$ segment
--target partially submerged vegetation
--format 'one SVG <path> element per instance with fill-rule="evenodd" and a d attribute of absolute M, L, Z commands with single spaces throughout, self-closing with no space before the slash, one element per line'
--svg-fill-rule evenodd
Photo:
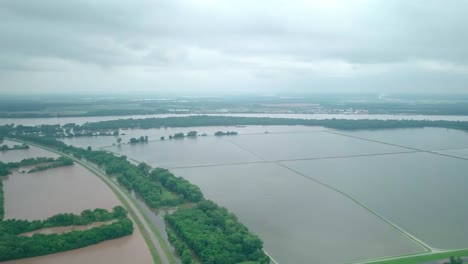
<path fill-rule="evenodd" d="M 6 163 L 0 162 L 0 176 L 5 176 L 10 174 L 12 169 L 19 168 L 25 166 L 31 166 L 39 164 L 45 164 L 43 165 L 39 165 L 29 170 L 28 173 L 32 173 L 34 172 L 41 171 L 53 168 L 61 167 L 66 166 L 70 166 L 74 164 L 73 160 L 65 157 L 59 157 L 55 159 L 53 158 L 41 157 L 36 158 L 30 158 L 24 159 L 19 162 L 12 162 Z"/>
<path fill-rule="evenodd" d="M 1 176 L 5 176 L 11 174 L 11 169 L 45 163 L 50 164 L 37 166 L 30 171 L 36 171 L 63 166 L 73 165 L 73 160 L 63 157 L 55 158 L 30 158 L 17 162 L 4 163 L 0 162 L 0 261 L 4 261 L 51 254 L 84 247 L 102 242 L 108 240 L 118 238 L 129 235 L 133 233 L 133 223 L 127 216 L 127 212 L 123 207 L 119 206 L 114 207 L 112 213 L 104 209 L 86 210 L 79 215 L 67 213 L 54 215 L 45 220 L 35 220 L 31 221 L 25 220 L 11 219 L 3 221 L 4 215 L 4 198 L 3 183 Z M 32 236 L 21 236 L 22 233 L 29 232 L 51 227 L 86 225 L 96 222 L 107 221 L 113 221 L 112 223 L 91 228 L 86 230 L 78 231 L 73 231 L 61 234 L 35 234 Z"/>
<path fill-rule="evenodd" d="M 0 147 L 0 151 L 4 151 L 17 150 L 26 150 L 30 148 L 29 145 L 25 144 L 21 144 L 23 145 L 13 145 L 13 147 L 9 147 L 8 145 L 3 145 Z"/>
<path fill-rule="evenodd" d="M 56 253 L 84 247 L 102 242 L 108 240 L 118 238 L 129 235 L 133 233 L 133 224 L 131 220 L 127 218 L 127 213 L 123 207 L 117 205 L 111 213 L 104 209 L 86 210 L 79 215 L 71 214 L 58 214 L 42 221 L 38 220 L 32 221 L 12 219 L 0 222 L 0 261 L 4 261 L 24 258 Z M 78 225 L 85 225 L 100 221 L 109 221 L 114 219 L 116 221 L 106 225 L 101 225 L 87 230 L 79 231 L 75 230 L 67 233 L 46 235 L 42 234 L 36 234 L 32 236 L 21 236 L 20 234 L 37 230 L 48 227 L 52 227 Z"/>
<path fill-rule="evenodd" d="M 238 221 L 236 217 L 225 209 L 212 202 L 205 199 L 199 188 L 181 177 L 177 177 L 168 170 L 160 168 L 153 168 L 143 162 L 138 165 L 131 164 L 124 156 L 118 157 L 111 153 L 103 151 L 95 151 L 69 146 L 64 143 L 53 138 L 25 135 L 18 137 L 24 140 L 47 146 L 81 159 L 85 159 L 101 167 L 110 176 L 115 176 L 120 184 L 128 190 L 132 190 L 143 199 L 150 208 L 157 209 L 166 206 L 175 206 L 185 204 L 190 204 L 195 207 L 188 209 L 178 209 L 168 220 L 174 228 L 174 232 L 189 250 L 193 251 L 195 255 L 205 263 L 233 263 L 239 261 L 253 261 L 261 263 L 269 263 L 269 258 L 263 251 L 263 242 Z M 188 230 L 198 230 L 205 233 L 204 237 L 196 238 L 197 234 L 187 233 Z M 180 253 L 186 263 L 192 263 L 188 259 L 188 254 L 183 248 Z M 195 215 L 200 221 L 195 220 Z M 215 238 L 212 242 L 209 238 Z"/>

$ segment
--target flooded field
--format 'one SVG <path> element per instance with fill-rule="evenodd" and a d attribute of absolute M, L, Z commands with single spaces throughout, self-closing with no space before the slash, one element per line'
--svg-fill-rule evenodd
<path fill-rule="evenodd" d="M 126 155 L 130 158 L 150 164 L 150 165 L 168 168 L 183 166 L 189 166 L 215 164 L 251 162 L 262 160 L 252 154 L 220 137 L 207 137 L 191 138 L 167 140 L 163 141 L 140 144 L 119 146 L 105 149 L 121 154 Z"/>
<path fill-rule="evenodd" d="M 266 249 L 278 263 L 341 263 L 386 256 L 416 253 L 423 250 L 420 246 L 405 237 L 395 229 L 350 200 L 275 163 L 265 163 L 228 166 L 219 166 L 203 168 L 177 169 L 173 170 L 176 175 L 180 175 L 201 187 L 207 198 L 212 199 L 236 213 L 240 220 L 264 240 Z"/>
<path fill-rule="evenodd" d="M 97 148 L 107 146 L 111 146 L 117 143 L 117 138 L 122 138 L 122 143 L 128 143 L 131 137 L 138 138 L 141 136 L 148 136 L 149 141 L 156 141 L 160 140 L 160 137 L 164 137 L 168 139 L 170 135 L 181 132 L 185 134 L 190 131 L 197 131 L 200 135 L 204 133 L 211 136 L 218 131 L 235 131 L 241 134 L 256 134 L 268 132 L 271 133 L 298 132 L 327 130 L 326 128 L 309 126 L 211 126 L 207 127 L 190 127 L 151 129 L 130 129 L 120 130 L 120 134 L 124 134 L 126 135 L 112 136 L 84 137 L 70 138 L 61 139 L 67 144 L 85 148 L 89 146 L 93 146 L 93 148 Z"/>
<path fill-rule="evenodd" d="M 322 132 L 314 132 L 312 133 L 271 134 L 265 135 L 253 135 L 230 137 L 228 140 L 254 153 L 267 161 L 278 160 L 317 158 L 376 154 L 389 153 L 406 152 L 411 150 L 403 148 L 350 138 L 330 133 Z"/>
<path fill-rule="evenodd" d="M 412 153 L 395 155 L 307 161 L 292 161 L 282 163 L 287 166 L 323 183 L 330 185 L 350 195 L 433 247 L 443 249 L 456 249 L 468 247 L 468 238 L 463 230 L 468 230 L 466 199 L 468 199 L 467 184 L 468 161 L 427 153 Z"/>
<path fill-rule="evenodd" d="M 5 163 L 12 162 L 18 162 L 22 160 L 27 158 L 46 157 L 51 157 L 56 158 L 59 156 L 56 154 L 30 145 L 30 149 L 26 150 L 18 150 L 0 151 L 0 161 Z M 6 140 L 0 145 L 7 145 L 11 147 L 14 145 L 21 145 L 21 143 Z"/>
<path fill-rule="evenodd" d="M 312 131 L 310 132 L 302 132 L 255 134 L 218 137 L 201 137 L 159 141 L 142 144 L 126 145 L 111 147 L 106 149 L 152 165 L 168 168 L 194 166 L 254 162 L 284 160 L 334 157 L 343 156 L 366 155 L 392 153 L 408 152 L 413 150 L 348 137 L 325 132 Z"/>
<path fill-rule="evenodd" d="M 441 128 L 418 128 L 414 129 L 402 129 L 363 131 L 347 132 L 339 132 L 343 134 L 375 140 L 425 150 L 433 150 L 457 148 L 468 147 L 468 132 L 464 131 Z"/>
<path fill-rule="evenodd" d="M 441 151 L 437 151 L 437 152 L 446 154 L 450 155 L 454 155 L 454 156 L 466 158 L 468 159 L 468 148 L 465 148 L 461 149 L 454 149 Z"/>
<path fill-rule="evenodd" d="M 421 247 L 385 222 L 337 191 L 320 185 L 311 180 L 318 180 L 351 196 L 433 248 L 456 249 L 468 247 L 468 240 L 461 230 L 466 230 L 468 213 L 465 207 L 468 161 L 421 151 L 444 149 L 439 152 L 461 156 L 468 155 L 466 149 L 447 149 L 466 146 L 468 141 L 467 133 L 455 130 L 426 128 L 368 131 L 309 131 L 290 133 L 262 133 L 218 138 L 212 137 L 157 142 L 109 149 L 150 164 L 173 169 L 174 173 L 183 176 L 201 187 L 206 196 L 234 211 L 245 224 L 264 239 L 267 250 L 279 263 L 311 263 L 335 263 L 420 252 Z"/>
<path fill-rule="evenodd" d="M 84 168 L 75 164 L 76 165 L 65 167 L 61 167 L 33 173 L 20 173 L 15 171 L 10 175 L 4 178 L 5 214 L 5 219 L 26 219 L 30 220 L 43 219 L 59 213 L 81 213 L 83 210 L 99 208 L 111 209 L 115 206 L 121 204 L 117 198 L 107 186 L 101 180 Z"/>

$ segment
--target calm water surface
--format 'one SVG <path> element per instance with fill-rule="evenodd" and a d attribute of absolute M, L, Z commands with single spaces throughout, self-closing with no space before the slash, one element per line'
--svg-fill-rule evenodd
<path fill-rule="evenodd" d="M 111 209 L 115 206 L 121 204 L 117 198 L 107 186 L 101 180 L 84 168 L 76 164 L 72 166 L 62 167 L 31 173 L 19 173 L 15 171 L 10 175 L 4 178 L 5 214 L 5 219 L 25 219 L 29 220 L 44 219 L 59 213 L 81 213 L 83 210 L 99 208 Z"/>
<path fill-rule="evenodd" d="M 241 134 L 255 134 L 268 132 L 271 133 L 299 132 L 310 131 L 318 131 L 327 130 L 326 128 L 309 126 L 211 126 L 209 127 L 170 128 L 152 129 L 130 129 L 120 130 L 120 134 L 124 134 L 126 135 L 114 136 L 80 137 L 74 138 L 65 138 L 61 140 L 68 144 L 85 148 L 89 146 L 96 148 L 107 146 L 111 146 L 117 143 L 117 138 L 121 137 L 123 143 L 127 143 L 132 137 L 137 138 L 141 136 L 148 136 L 150 141 L 158 141 L 163 135 L 167 141 L 169 136 L 181 132 L 185 134 L 190 131 L 196 131 L 200 134 L 206 133 L 206 134 L 211 136 L 218 131 L 235 131 Z"/>
<path fill-rule="evenodd" d="M 409 240 L 396 230 L 353 202 L 334 192 L 274 163 L 227 166 L 220 166 L 204 168 L 178 169 L 172 170 L 176 175 L 180 175 L 201 187 L 206 197 L 217 202 L 233 211 L 241 221 L 264 240 L 266 250 L 280 263 L 343 263 L 371 258 L 414 253 L 422 251 L 421 247 Z"/>
<path fill-rule="evenodd" d="M 300 161 L 284 162 L 284 164 L 304 174 L 341 190 L 360 201 L 433 247 L 444 249 L 459 249 L 468 247 L 468 237 L 463 230 L 468 230 L 468 209 L 466 205 L 468 198 L 467 188 L 468 184 L 468 161 L 423 152 L 394 155 L 306 161 Z"/>
<path fill-rule="evenodd" d="M 455 148 L 468 147 L 468 132 L 459 130 L 440 128 L 415 128 L 409 129 L 376 130 L 368 131 L 370 130 L 354 131 L 355 132 L 347 131 L 337 131 L 340 133 L 390 143 L 426 150 L 435 150 Z"/>

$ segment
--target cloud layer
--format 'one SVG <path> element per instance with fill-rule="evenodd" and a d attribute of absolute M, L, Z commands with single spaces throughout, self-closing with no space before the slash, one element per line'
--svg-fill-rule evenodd
<path fill-rule="evenodd" d="M 0 4 L 0 92 L 5 93 L 65 93 L 78 92 L 101 93 L 111 92 L 210 93 L 256 92 L 261 93 L 294 92 L 374 92 L 378 93 L 409 92 L 468 93 L 468 17 L 468 1 L 446 0 L 431 1 L 339 0 L 252 1 L 242 0 L 223 1 L 209 0 L 98 0 L 45 0 L 39 1 L 17 0 L 3 0 Z"/>

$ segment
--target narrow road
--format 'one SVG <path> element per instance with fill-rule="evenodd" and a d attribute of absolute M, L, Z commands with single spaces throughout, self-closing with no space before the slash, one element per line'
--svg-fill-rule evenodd
<path fill-rule="evenodd" d="M 126 192 L 122 191 L 120 187 L 101 172 L 97 169 L 90 163 L 85 161 L 73 159 L 78 163 L 100 177 L 102 180 L 112 187 L 111 188 L 114 192 L 118 192 L 125 200 L 141 223 L 158 252 L 159 258 L 161 264 L 169 264 L 171 263 L 164 252 L 156 237 L 149 226 L 152 223 L 148 223 L 140 211 Z"/>
<path fill-rule="evenodd" d="M 157 256 L 153 256 L 155 263 L 168 264 L 174 263 L 174 261 L 170 261 L 168 257 L 165 253 L 160 244 L 157 238 L 150 227 L 151 223 L 148 223 L 142 213 L 134 202 L 129 196 L 126 192 L 121 189 L 120 186 L 110 179 L 102 172 L 98 169 L 92 163 L 82 160 L 78 159 L 74 157 L 59 151 L 46 147 L 29 142 L 27 144 L 64 156 L 73 160 L 77 163 L 85 168 L 97 176 L 108 185 L 127 209 L 134 220 L 140 229 L 142 228 L 145 230 L 140 230 L 144 238 L 146 234 L 146 236 L 151 240 L 149 241 L 145 239 L 147 243 L 150 242 L 153 244 L 148 246 L 156 248 L 157 252 Z M 10 140 L 25 143 L 27 142 L 24 142 L 12 139 L 8 139 Z"/>

